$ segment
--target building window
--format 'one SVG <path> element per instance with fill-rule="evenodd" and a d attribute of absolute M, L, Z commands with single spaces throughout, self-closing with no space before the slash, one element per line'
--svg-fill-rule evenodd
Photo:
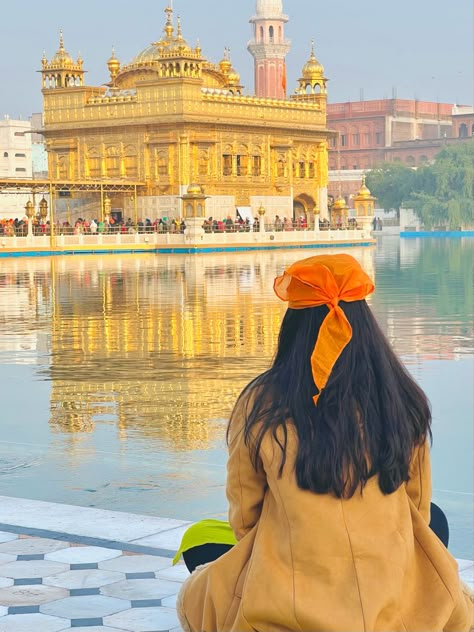
<path fill-rule="evenodd" d="M 26 172 L 26 168 L 20 167 L 22 168 L 16 168 L 15 171 L 18 172 Z"/>
<path fill-rule="evenodd" d="M 340 143 L 342 147 L 348 146 L 347 145 L 347 136 L 346 134 L 342 134 L 340 137 Z"/>
<path fill-rule="evenodd" d="M 360 134 L 358 133 L 356 133 L 352 135 L 352 143 L 355 147 L 356 146 L 360 145 Z"/>
<path fill-rule="evenodd" d="M 236 159 L 237 175 L 240 176 L 244 176 L 248 175 L 248 156 L 244 155 L 237 155 Z"/>
<path fill-rule="evenodd" d="M 228 176 L 232 175 L 232 155 L 228 154 L 224 154 L 226 155 L 223 155 L 223 174 L 224 176 Z"/>
<path fill-rule="evenodd" d="M 274 28 L 275 27 L 271 26 L 269 28 L 269 39 L 270 43 L 274 43 Z"/>
<path fill-rule="evenodd" d="M 279 159 L 277 163 L 277 177 L 281 178 L 285 177 L 285 163 L 283 159 Z"/>
<path fill-rule="evenodd" d="M 22 153 L 16 153 L 15 156 L 17 158 L 26 158 L 26 154 Z"/>
<path fill-rule="evenodd" d="M 8 152 L 4 152 L 3 156 L 4 158 L 8 158 L 9 155 Z"/>
<path fill-rule="evenodd" d="M 309 165 L 309 173 L 307 174 L 310 176 L 308 177 L 313 179 L 315 176 L 315 164 L 314 162 L 310 162 Z"/>
<path fill-rule="evenodd" d="M 301 161 L 298 166 L 299 166 L 298 173 L 299 178 L 305 178 L 305 163 Z"/>
<path fill-rule="evenodd" d="M 260 176 L 261 174 L 261 157 L 259 156 L 253 156 L 252 165 L 252 175 L 255 176 Z"/>
<path fill-rule="evenodd" d="M 159 154 L 158 159 L 158 176 L 161 177 L 165 177 L 169 175 L 168 163 L 167 156 L 164 154 Z"/>
<path fill-rule="evenodd" d="M 337 147 L 336 146 L 336 138 L 334 137 L 330 139 L 330 146 L 333 148 Z"/>
<path fill-rule="evenodd" d="M 365 133 L 364 136 L 364 142 L 366 145 L 370 145 L 371 143 L 371 134 L 369 133 Z"/>
<path fill-rule="evenodd" d="M 23 132 L 16 132 L 15 131 L 14 136 L 20 137 L 24 137 L 25 135 L 25 133 Z"/>
<path fill-rule="evenodd" d="M 382 132 L 376 132 L 375 136 L 376 138 L 376 143 L 377 145 L 381 145 L 382 144 L 382 140 L 383 136 Z"/>

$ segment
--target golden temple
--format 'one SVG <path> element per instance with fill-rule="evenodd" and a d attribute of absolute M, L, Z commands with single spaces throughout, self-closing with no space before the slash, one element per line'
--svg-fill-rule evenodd
<path fill-rule="evenodd" d="M 59 182 L 139 182 L 137 201 L 121 191 L 110 194 L 112 209 L 130 215 L 134 208 L 142 218 L 182 217 L 182 196 L 192 182 L 199 182 L 207 197 L 207 215 L 222 218 L 235 215 L 236 206 L 250 208 L 254 216 L 263 203 L 269 218 L 298 216 L 320 212 L 327 218 L 328 140 L 333 134 L 327 127 L 327 80 L 313 48 L 293 94 L 287 97 L 285 56 L 290 48 L 283 31 L 286 20 L 281 0 L 256 0 L 256 14 L 251 20 L 255 33 L 249 49 L 255 59 L 257 96 L 246 95 L 227 48 L 218 65 L 207 60 L 198 41 L 193 47 L 184 38 L 180 19 L 175 20 L 172 7 L 165 8 L 166 18 L 163 34 L 125 65 L 120 62 L 114 50 L 108 62 L 109 80 L 101 86 L 87 86 L 84 81 L 85 71 L 82 57 L 75 60 L 66 51 L 62 32 L 58 51 L 50 61 L 43 55 L 41 72 L 44 103 L 44 135 L 47 146 L 50 178 Z"/>

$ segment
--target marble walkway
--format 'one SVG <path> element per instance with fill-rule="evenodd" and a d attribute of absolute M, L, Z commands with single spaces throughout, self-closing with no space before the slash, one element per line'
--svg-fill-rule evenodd
<path fill-rule="evenodd" d="M 77 632 L 176 632 L 180 630 L 175 608 L 176 596 L 188 572 L 183 564 L 172 567 L 172 559 L 189 522 L 27 500 L 0 496 L 0 632 L 57 632 L 73 629 Z M 474 561 L 458 560 L 461 577 L 474 588 Z"/>

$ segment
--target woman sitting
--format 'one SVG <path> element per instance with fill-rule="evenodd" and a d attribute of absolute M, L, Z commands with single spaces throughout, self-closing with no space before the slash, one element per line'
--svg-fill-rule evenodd
<path fill-rule="evenodd" d="M 431 413 L 427 398 L 396 357 L 365 300 L 375 287 L 355 259 L 347 255 L 324 255 L 300 261 L 275 280 L 275 293 L 290 305 L 282 322 L 277 352 L 272 367 L 247 385 L 236 403 L 228 429 L 229 455 L 227 485 L 230 524 L 236 540 L 221 537 L 199 541 L 200 524 L 190 529 L 191 539 L 202 546 L 187 551 L 184 558 L 205 553 L 209 563 L 197 569 L 184 584 L 178 599 L 178 612 L 184 630 L 197 632 L 370 631 L 396 632 L 469 631 L 473 623 L 470 590 L 459 581 L 457 564 L 430 526 L 431 477 L 430 466 Z"/>

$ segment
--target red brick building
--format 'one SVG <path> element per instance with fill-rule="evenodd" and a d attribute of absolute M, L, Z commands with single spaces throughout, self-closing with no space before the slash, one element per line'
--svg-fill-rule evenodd
<path fill-rule="evenodd" d="M 453 105 L 449 104 L 399 99 L 383 99 L 368 101 L 328 104 L 328 127 L 338 132 L 338 138 L 333 138 L 330 150 L 330 170 L 370 169 L 385 161 L 400 160 L 410 166 L 418 166 L 433 159 L 445 139 L 452 137 L 453 127 Z"/>

